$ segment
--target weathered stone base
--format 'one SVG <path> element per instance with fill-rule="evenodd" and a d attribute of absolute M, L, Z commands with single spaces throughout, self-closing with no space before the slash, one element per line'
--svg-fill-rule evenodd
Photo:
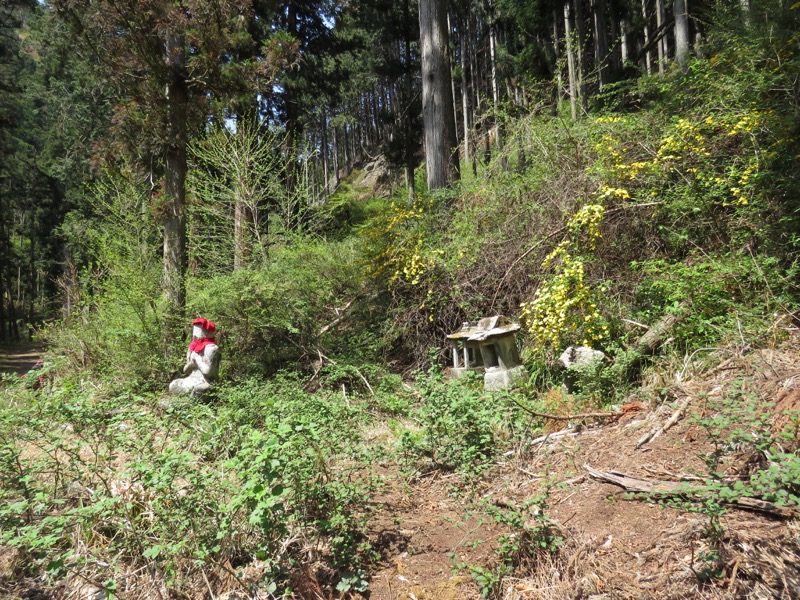
<path fill-rule="evenodd" d="M 518 366 L 511 369 L 491 368 L 486 370 L 484 377 L 484 388 L 488 391 L 492 391 L 506 389 L 511 389 L 525 382 L 528 378 L 528 374 L 523 366 Z"/>
<path fill-rule="evenodd" d="M 468 373 L 476 373 L 481 374 L 484 370 L 482 367 L 478 368 L 473 367 L 469 368 L 460 368 L 450 368 L 450 377 L 453 379 L 459 379 L 464 377 Z"/>
<path fill-rule="evenodd" d="M 194 398 L 202 395 L 211 389 L 211 385 L 199 370 L 194 370 L 190 375 L 185 378 L 177 379 L 172 381 L 169 386 L 169 394 L 177 396 L 189 396 Z"/>

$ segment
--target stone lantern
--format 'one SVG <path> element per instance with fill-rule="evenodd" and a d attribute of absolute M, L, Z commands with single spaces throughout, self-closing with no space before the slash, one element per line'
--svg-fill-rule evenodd
<path fill-rule="evenodd" d="M 475 323 L 465 322 L 461 329 L 447 336 L 453 343 L 451 377 L 460 378 L 470 371 L 483 373 L 485 390 L 509 389 L 527 380 L 527 374 L 521 363 L 515 340 L 515 334 L 520 329 L 519 325 L 502 316 L 482 318 Z"/>

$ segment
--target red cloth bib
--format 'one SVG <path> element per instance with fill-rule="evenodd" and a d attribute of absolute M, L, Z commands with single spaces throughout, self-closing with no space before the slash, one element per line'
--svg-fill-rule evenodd
<path fill-rule="evenodd" d="M 215 338 L 204 338 L 200 339 L 194 339 L 190 342 L 189 349 L 192 353 L 193 352 L 201 353 L 204 349 L 208 345 L 216 344 Z"/>

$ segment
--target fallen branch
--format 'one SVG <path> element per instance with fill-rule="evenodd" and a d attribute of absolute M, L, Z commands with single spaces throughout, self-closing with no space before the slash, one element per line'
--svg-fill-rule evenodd
<path fill-rule="evenodd" d="M 638 440 L 636 444 L 637 449 L 649 442 L 655 439 L 672 427 L 682 416 L 690 401 L 690 397 L 686 396 L 679 404 L 678 407 L 664 424 L 653 429 Z"/>
<path fill-rule="evenodd" d="M 361 379 L 364 383 L 372 396 L 375 396 L 375 393 L 373 389 L 364 375 L 356 368 L 356 372 Z"/>
<path fill-rule="evenodd" d="M 410 393 L 420 400 L 424 400 L 424 396 L 410 385 L 404 381 L 405 382 L 402 382 L 403 387 L 407 389 Z"/>
<path fill-rule="evenodd" d="M 542 442 L 543 443 L 552 440 L 560 439 L 561 438 L 572 435 L 573 436 L 580 434 L 572 429 L 567 429 L 541 436 L 531 441 L 531 445 Z"/>
<path fill-rule="evenodd" d="M 534 411 L 521 403 L 515 399 L 511 399 L 514 403 L 526 412 L 534 416 L 546 419 L 560 421 L 567 421 L 580 420 L 589 418 L 608 419 L 616 419 L 621 417 L 625 413 L 621 412 L 612 412 L 614 411 L 604 412 L 582 413 L 571 415 L 558 415 Z"/>
<path fill-rule="evenodd" d="M 632 477 L 616 471 L 602 472 L 585 463 L 584 467 L 592 477 L 620 486 L 629 492 L 640 493 L 663 496 L 684 496 L 692 500 L 702 501 L 709 490 L 702 487 L 690 487 L 681 482 L 657 480 L 653 481 Z M 794 518 L 798 513 L 794 508 L 779 506 L 773 503 L 751 497 L 742 497 L 725 503 L 740 509 L 760 512 L 783 518 Z"/>
<path fill-rule="evenodd" d="M 342 308 L 334 308 L 335 313 L 336 311 L 337 317 L 332 321 L 324 326 L 319 330 L 317 335 L 320 336 L 322 335 L 340 323 L 344 318 L 348 310 L 353 304 L 358 297 L 357 297 L 347 302 Z"/>

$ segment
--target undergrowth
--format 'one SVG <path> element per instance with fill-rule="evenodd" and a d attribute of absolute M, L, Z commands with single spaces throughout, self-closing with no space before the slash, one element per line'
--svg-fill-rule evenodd
<path fill-rule="evenodd" d="M 24 391 L 17 385 L 4 388 L 0 417 L 1 543 L 18 549 L 19 575 L 40 573 L 50 582 L 66 579 L 99 582 L 108 590 L 121 589 L 138 573 L 149 576 L 150 585 L 189 595 L 200 573 L 221 580 L 233 573 L 232 586 L 246 590 L 291 591 L 303 569 L 325 567 L 313 575 L 326 585 L 358 586 L 359 565 L 374 558 L 364 536 L 364 503 L 372 490 L 371 475 L 360 459 L 358 431 L 365 414 L 323 393 L 306 393 L 294 377 L 281 377 L 269 383 L 254 379 L 236 386 L 221 386 L 213 403 L 159 403 L 155 397 L 130 394 L 102 399 L 83 389 Z"/>

